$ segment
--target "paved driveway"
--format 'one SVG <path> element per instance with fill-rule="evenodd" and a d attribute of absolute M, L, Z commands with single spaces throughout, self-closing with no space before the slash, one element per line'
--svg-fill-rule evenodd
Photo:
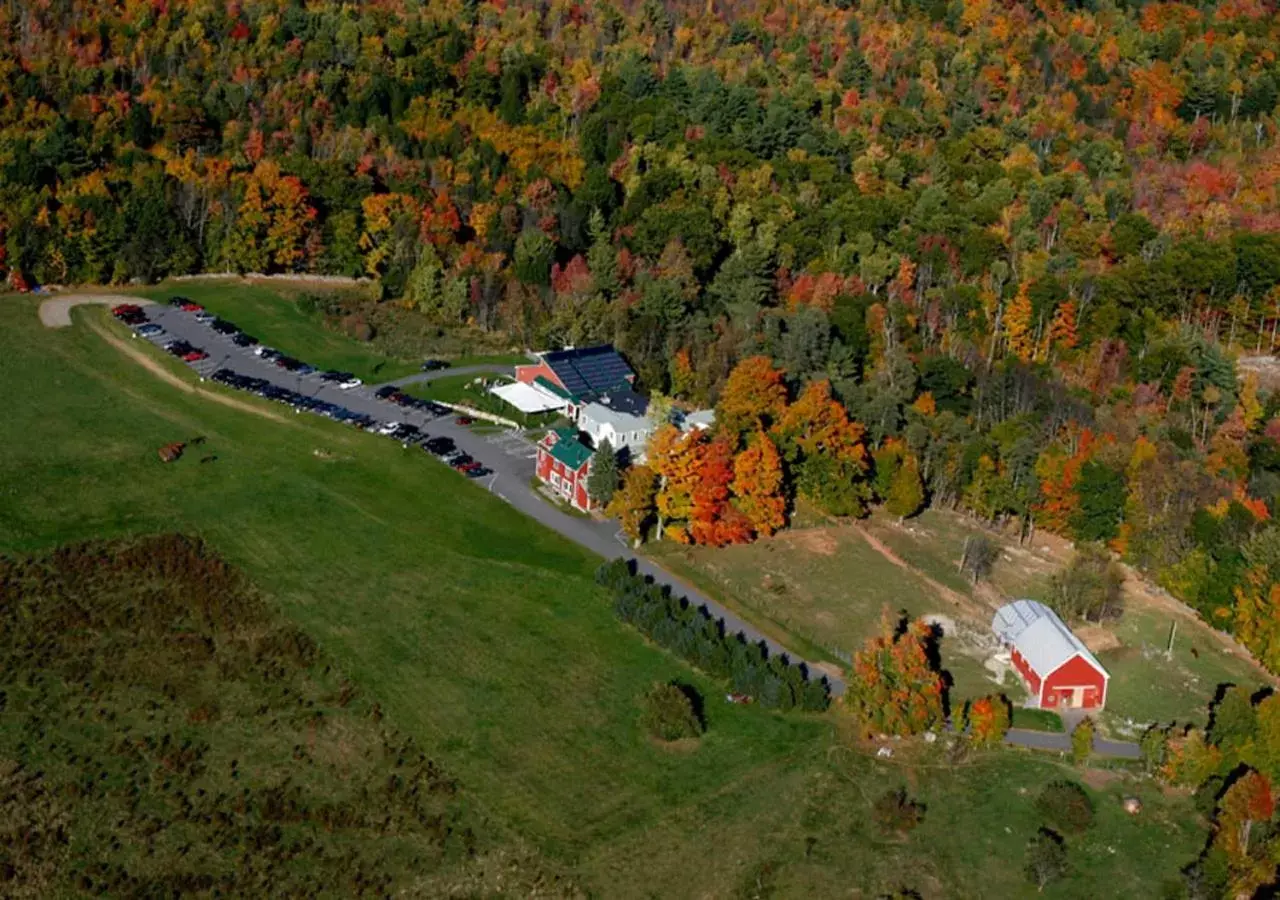
<path fill-rule="evenodd" d="M 741 620 L 738 616 L 660 567 L 636 555 L 619 533 L 616 524 L 571 516 L 554 507 L 529 485 L 536 468 L 529 442 L 476 432 L 454 423 L 452 417 L 434 417 L 423 412 L 408 410 L 376 397 L 370 385 L 345 391 L 312 375 L 298 376 L 261 359 L 248 348 L 237 347 L 230 339 L 197 322 L 192 314 L 159 304 L 147 311 L 150 318 L 169 333 L 205 350 L 211 357 L 193 367 L 204 377 L 221 368 L 268 380 L 278 386 L 334 403 L 384 422 L 393 421 L 412 424 L 435 436 L 451 437 L 456 445 L 495 473 L 479 481 L 483 486 L 515 508 L 585 548 L 607 559 L 622 558 L 636 559 L 638 570 L 708 609 L 712 615 L 723 619 L 727 633 L 742 632 L 749 641 L 764 641 L 772 654 L 786 653 L 793 661 L 804 661 Z M 505 367 L 466 367 L 421 375 L 434 376 L 501 370 Z M 844 693 L 844 681 L 837 676 L 828 675 L 833 695 Z M 423 454 L 423 464 L 440 464 Z M 167 335 L 153 338 L 154 344 L 167 340 Z"/>
<path fill-rule="evenodd" d="M 58 295 L 43 301 L 39 308 L 39 316 L 43 325 L 50 328 L 70 327 L 72 323 L 70 312 L 74 307 L 89 304 L 114 306 L 123 303 L 130 303 L 141 306 L 150 305 L 151 301 L 141 298 L 123 295 L 85 294 Z"/>
<path fill-rule="evenodd" d="M 514 377 L 514 366 L 498 364 L 481 364 L 417 373 L 387 383 L 399 387 L 420 383 L 427 383 L 444 377 L 491 374 L 504 375 L 510 377 Z"/>
<path fill-rule="evenodd" d="M 1065 733 L 1032 731 L 1021 729 L 1012 729 L 1006 734 L 1005 743 L 1026 748 L 1071 753 L 1071 734 Z M 1095 735 L 1093 746 L 1094 753 L 1101 756 L 1138 760 L 1141 756 L 1139 744 L 1129 742 L 1111 741 Z"/>

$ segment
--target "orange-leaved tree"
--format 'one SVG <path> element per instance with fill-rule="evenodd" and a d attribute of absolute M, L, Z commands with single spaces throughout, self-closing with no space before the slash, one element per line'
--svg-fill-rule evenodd
<path fill-rule="evenodd" d="M 722 389 L 716 409 L 716 423 L 719 430 L 737 439 L 760 428 L 768 428 L 781 417 L 786 406 L 787 393 L 782 374 L 766 356 L 752 356 L 744 359 L 735 366 Z"/>
<path fill-rule="evenodd" d="M 886 615 L 882 620 L 881 633 L 869 639 L 863 649 L 855 654 L 849 675 L 845 703 L 866 731 L 902 735 L 917 734 L 938 726 L 943 722 L 944 681 L 935 664 L 930 645 L 933 639 L 932 627 L 922 620 L 894 619 Z"/>
<path fill-rule="evenodd" d="M 727 436 L 722 435 L 709 442 L 702 443 L 692 493 L 692 507 L 688 532 L 689 539 L 694 543 L 716 546 L 745 542 L 750 539 L 751 531 L 745 516 L 729 504 L 730 489 L 734 476 L 733 446 Z"/>
<path fill-rule="evenodd" d="M 649 440 L 646 459 L 658 479 L 655 503 L 658 518 L 657 535 L 660 540 L 665 535 L 681 543 L 688 543 L 690 539 L 688 527 L 694 508 L 694 491 L 700 476 L 701 460 L 707 440 L 706 432 L 696 431 L 683 434 L 673 425 L 667 424 L 658 429 Z"/>
<path fill-rule="evenodd" d="M 1011 710 L 1009 702 L 1004 696 L 999 694 L 981 697 L 969 702 L 965 714 L 969 741 L 975 745 L 985 747 L 999 746 L 1011 725 Z"/>
<path fill-rule="evenodd" d="M 607 515 L 618 518 L 624 533 L 637 545 L 643 540 L 647 528 L 655 513 L 655 499 L 657 478 L 653 470 L 645 465 L 632 465 L 624 474 L 620 488 L 616 491 L 606 510 Z"/>
<path fill-rule="evenodd" d="M 734 478 L 731 486 L 736 507 L 745 516 L 755 534 L 769 536 L 786 525 L 786 501 L 783 491 L 784 476 L 781 457 L 772 439 L 762 429 L 750 438 L 747 448 L 737 455 L 734 461 Z"/>
<path fill-rule="evenodd" d="M 830 385 L 826 380 L 817 380 L 809 383 L 794 403 L 787 407 L 771 433 L 783 455 L 797 474 L 796 488 L 798 493 L 831 515 L 862 515 L 865 511 L 865 502 L 870 493 L 866 480 L 868 466 L 867 453 L 863 441 L 865 430 L 862 425 L 849 419 L 845 407 L 832 397 Z"/>

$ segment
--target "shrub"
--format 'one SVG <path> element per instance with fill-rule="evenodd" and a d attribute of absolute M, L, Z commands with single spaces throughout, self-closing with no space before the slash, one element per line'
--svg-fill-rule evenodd
<path fill-rule="evenodd" d="M 1091 718 L 1084 718 L 1077 726 L 1072 733 L 1071 740 L 1073 761 L 1078 765 L 1084 766 L 1091 756 L 1095 731 L 1095 726 Z"/>
<path fill-rule="evenodd" d="M 1028 879 L 1041 891 L 1050 883 L 1060 878 L 1066 873 L 1068 862 L 1065 844 L 1060 836 L 1047 829 L 1042 829 L 1028 842 L 1024 871 Z"/>
<path fill-rule="evenodd" d="M 1092 826 L 1094 818 L 1094 807 L 1088 795 L 1081 786 L 1071 781 L 1057 780 L 1049 784 L 1042 790 L 1035 803 L 1037 810 L 1049 824 L 1059 831 L 1069 833 L 1082 833 Z"/>
<path fill-rule="evenodd" d="M 874 820 L 879 829 L 886 834 L 906 834 L 921 823 L 924 813 L 924 807 L 910 798 L 905 789 L 900 788 L 888 791 L 875 801 L 872 811 Z"/>
<path fill-rule="evenodd" d="M 689 689 L 673 683 L 655 683 L 645 694 L 643 700 L 643 724 L 652 737 L 665 741 L 699 737 L 705 729 Z"/>

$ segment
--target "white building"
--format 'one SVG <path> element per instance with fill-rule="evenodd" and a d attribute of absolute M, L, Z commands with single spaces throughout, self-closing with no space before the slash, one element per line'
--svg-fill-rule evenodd
<path fill-rule="evenodd" d="M 659 425 L 650 414 L 648 398 L 624 388 L 603 394 L 579 407 L 576 423 L 578 429 L 588 437 L 593 447 L 599 447 L 602 441 L 607 440 L 615 451 L 629 457 L 629 462 L 643 462 L 648 441 Z M 687 413 L 673 409 L 670 420 L 684 432 L 709 429 L 714 422 L 714 410 L 701 410 Z"/>
<path fill-rule="evenodd" d="M 579 430 L 587 435 L 593 447 L 599 447 L 602 441 L 607 440 L 616 452 L 627 451 L 632 461 L 638 462 L 643 461 L 646 445 L 657 425 L 648 416 L 648 399 L 630 390 L 618 390 L 601 396 L 595 400 L 583 404 L 580 408 L 576 423 Z"/>

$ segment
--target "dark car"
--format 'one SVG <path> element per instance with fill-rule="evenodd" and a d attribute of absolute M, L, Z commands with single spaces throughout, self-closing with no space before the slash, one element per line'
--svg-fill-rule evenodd
<path fill-rule="evenodd" d="M 177 340 L 165 346 L 164 349 L 172 355 L 178 357 L 182 357 L 196 349 L 193 346 L 184 340 Z"/>
<path fill-rule="evenodd" d="M 481 465 L 475 465 L 464 470 L 464 474 L 470 478 L 479 478 L 492 474 L 493 471 Z"/>
<path fill-rule="evenodd" d="M 275 360 L 275 364 L 279 367 L 291 372 L 296 372 L 304 365 L 301 361 L 289 356 L 281 356 Z"/>
<path fill-rule="evenodd" d="M 171 296 L 167 302 L 170 307 L 181 308 L 192 302 L 188 298 L 176 295 L 175 296 Z"/>
<path fill-rule="evenodd" d="M 348 375 L 345 373 L 333 370 L 328 370 L 320 373 L 318 377 L 321 381 L 328 382 L 336 382 L 344 380 Z"/>
<path fill-rule="evenodd" d="M 424 445 L 428 450 L 438 455 L 442 455 L 451 452 L 455 449 L 455 443 L 451 438 L 440 436 L 426 440 Z"/>
<path fill-rule="evenodd" d="M 450 363 L 446 361 L 435 359 L 428 359 L 422 363 L 421 370 L 425 372 L 436 371 L 449 368 Z"/>
<path fill-rule="evenodd" d="M 213 321 L 210 326 L 215 332 L 226 335 L 234 334 L 239 330 L 237 326 L 226 320 L 218 318 Z"/>
<path fill-rule="evenodd" d="M 380 387 L 374 392 L 376 397 L 380 399 L 386 399 L 399 392 L 398 388 L 392 385 L 385 385 Z"/>
<path fill-rule="evenodd" d="M 241 332 L 234 335 L 231 339 L 234 344 L 239 347 L 245 348 L 253 346 L 258 343 L 257 339 L 247 334 Z"/>

